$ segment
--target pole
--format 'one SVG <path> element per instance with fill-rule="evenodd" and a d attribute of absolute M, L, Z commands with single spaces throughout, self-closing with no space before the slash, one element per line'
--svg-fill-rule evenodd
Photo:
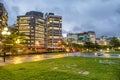
<path fill-rule="evenodd" d="M 6 26 L 2 32 L 3 38 L 4 38 L 3 41 L 3 45 L 1 46 L 5 46 L 3 48 L 3 60 L 5 63 L 6 51 L 6 44 L 5 39 L 6 41 L 6 36 L 11 34 L 8 30 L 8 28 Z"/>
<path fill-rule="evenodd" d="M 3 47 L 4 45 L 3 50 L 3 62 L 7 61 L 6 60 L 6 53 L 5 48 L 6 50 L 6 45 L 4 41 Z M 6 36 L 5 37 L 6 39 Z"/>
<path fill-rule="evenodd" d="M 6 53 L 4 51 L 3 55 L 3 59 L 4 63 L 6 60 L 5 61 L 6 57 Z"/>
<path fill-rule="evenodd" d="M 3 48 L 2 52 L 3 56 L 2 54 L 3 60 L 4 63 L 6 60 L 6 50 L 5 52 L 6 45 L 5 44 L 3 40 L 3 42 L 4 44 L 2 44 Z"/>

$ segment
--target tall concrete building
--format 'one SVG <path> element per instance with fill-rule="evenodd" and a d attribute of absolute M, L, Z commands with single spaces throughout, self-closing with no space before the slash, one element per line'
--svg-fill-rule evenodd
<path fill-rule="evenodd" d="M 17 19 L 17 28 L 19 33 L 24 33 L 28 38 L 24 41 L 26 41 L 25 44 L 28 44 L 26 45 L 30 48 L 36 48 L 34 49 L 39 48 L 44 48 L 45 47 L 44 38 L 44 33 L 45 21 L 43 17 L 43 13 L 34 11 L 29 11 L 31 12 L 27 12 L 25 15 L 21 16 L 18 16 Z"/>
<path fill-rule="evenodd" d="M 54 15 L 54 13 L 46 13 L 44 18 L 44 14 L 40 12 L 33 11 L 29 11 L 31 12 L 27 12 L 25 15 L 21 16 L 18 16 L 17 19 L 17 24 L 16 28 L 17 28 L 19 33 L 24 33 L 27 37 L 28 35 L 28 39 L 24 40 L 27 41 L 24 43 L 28 45 L 27 46 L 30 48 L 46 48 L 52 50 L 57 50 L 55 49 L 59 50 L 61 47 L 61 46 L 57 44 L 62 43 L 62 17 L 60 16 Z"/>
<path fill-rule="evenodd" d="M 4 27 L 8 27 L 7 23 L 8 19 L 8 14 L 3 4 L 4 3 L 0 3 L 0 32 Z"/>
<path fill-rule="evenodd" d="M 62 38 L 62 16 L 54 15 L 54 13 L 46 13 L 45 16 L 46 25 L 45 29 L 45 33 L 46 39 L 45 38 L 46 43 L 46 47 L 51 50 L 55 50 L 60 48 L 60 45 L 59 47 L 58 42 L 61 42 Z"/>

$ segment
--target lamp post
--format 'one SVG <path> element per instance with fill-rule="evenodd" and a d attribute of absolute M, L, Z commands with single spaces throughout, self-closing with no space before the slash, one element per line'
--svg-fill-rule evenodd
<path fill-rule="evenodd" d="M 58 51 L 63 51 L 61 50 L 62 46 L 61 48 L 62 44 L 61 40 L 58 40 L 57 45 L 58 43 Z"/>
<path fill-rule="evenodd" d="M 3 43 L 4 46 L 6 46 L 6 43 L 4 41 L 8 35 L 12 34 L 9 32 L 7 27 L 5 27 L 2 32 L 1 34 L 2 34 L 4 38 Z M 6 51 L 5 53 L 5 48 L 3 48 L 3 60 L 5 63 Z"/>
<path fill-rule="evenodd" d="M 37 53 L 40 46 L 39 41 L 35 41 L 35 50 Z"/>
<path fill-rule="evenodd" d="M 16 42 L 18 45 L 20 43 L 20 39 L 17 39 Z"/>

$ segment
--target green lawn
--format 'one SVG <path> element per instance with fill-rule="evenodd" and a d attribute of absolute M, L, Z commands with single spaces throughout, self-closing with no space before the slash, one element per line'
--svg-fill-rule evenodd
<path fill-rule="evenodd" d="M 112 51 L 110 52 L 106 52 L 109 54 L 120 54 L 120 51 Z"/>
<path fill-rule="evenodd" d="M 101 58 L 93 58 L 75 57 L 69 57 L 65 58 L 55 59 L 41 61 L 33 62 L 18 64 L 3 66 L 0 67 L 0 80 L 120 80 L 120 59 L 111 59 L 105 58 L 107 59 Z"/>
<path fill-rule="evenodd" d="M 65 54 L 69 52 L 49 52 L 44 54 L 52 55 L 61 54 Z"/>

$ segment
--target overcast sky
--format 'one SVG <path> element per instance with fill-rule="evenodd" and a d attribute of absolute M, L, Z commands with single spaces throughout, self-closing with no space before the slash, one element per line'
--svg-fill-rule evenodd
<path fill-rule="evenodd" d="M 112 36 L 120 36 L 120 0 L 0 0 L 0 2 L 3 2 L 8 12 L 9 16 L 9 25 L 16 23 L 16 17 L 19 15 L 23 15 L 27 12 L 34 10 L 35 11 L 39 11 L 44 13 L 49 12 L 53 12 L 57 15 L 59 15 L 63 17 L 63 34 L 65 34 L 71 32 L 75 33 L 75 32 L 79 33 L 85 31 L 95 31 L 98 37 L 103 35 Z"/>

